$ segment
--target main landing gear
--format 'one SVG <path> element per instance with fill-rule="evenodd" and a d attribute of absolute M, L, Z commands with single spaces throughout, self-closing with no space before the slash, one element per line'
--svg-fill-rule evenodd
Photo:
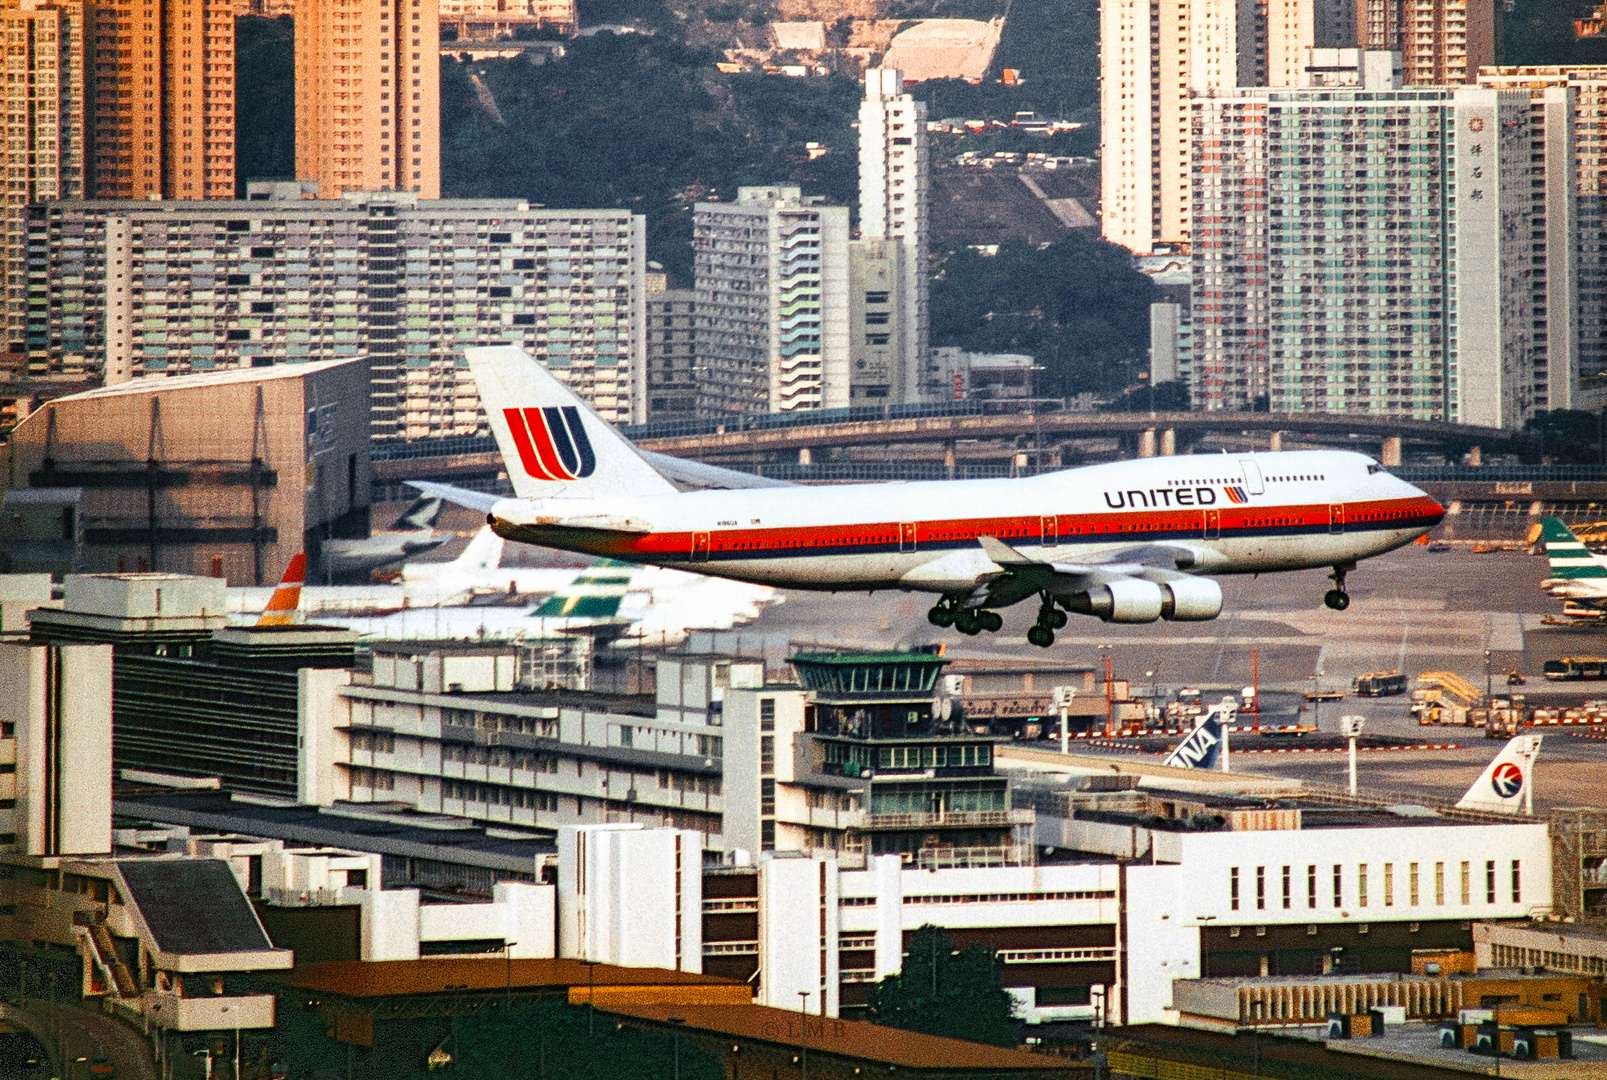
<path fill-rule="evenodd" d="M 953 598 L 945 597 L 928 611 L 929 622 L 940 627 L 952 626 L 960 632 L 969 636 L 974 636 L 982 631 L 995 632 L 1002 628 L 1003 618 L 996 612 L 984 609 L 972 609 L 963 607 Z"/>
<path fill-rule="evenodd" d="M 1330 576 L 1336 586 L 1324 595 L 1324 602 L 1327 607 L 1336 611 L 1343 611 L 1347 609 L 1350 602 L 1350 598 L 1344 587 L 1346 575 L 1349 569 L 1354 569 L 1354 564 L 1334 566 Z"/>
<path fill-rule="evenodd" d="M 1067 614 L 1056 607 L 1051 597 L 1046 592 L 1041 595 L 1041 604 L 1035 625 L 1029 629 L 1026 636 L 1029 643 L 1041 648 L 1048 648 L 1055 641 L 1054 630 L 1064 627 L 1068 620 Z"/>

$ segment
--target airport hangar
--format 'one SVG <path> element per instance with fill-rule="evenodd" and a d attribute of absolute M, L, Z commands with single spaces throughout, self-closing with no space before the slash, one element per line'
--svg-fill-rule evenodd
<path fill-rule="evenodd" d="M 0 568 L 16 572 L 176 572 L 224 578 L 234 587 L 275 583 L 296 552 L 308 552 L 310 580 L 319 580 L 319 552 L 325 539 L 368 535 L 370 498 L 370 385 L 367 361 L 355 358 L 294 365 L 224 370 L 177 377 L 137 379 L 59 398 L 32 413 L 0 448 L 1 509 L 8 518 L 35 516 L 42 520 L 20 526 L 33 542 L 12 547 L 28 553 L 27 564 Z"/>

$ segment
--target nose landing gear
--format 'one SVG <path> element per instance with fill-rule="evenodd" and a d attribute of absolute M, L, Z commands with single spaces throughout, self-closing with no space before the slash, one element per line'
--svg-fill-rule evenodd
<path fill-rule="evenodd" d="M 1324 602 L 1326 606 L 1335 611 L 1343 611 L 1347 609 L 1350 602 L 1350 598 L 1344 587 L 1346 575 L 1349 569 L 1354 569 L 1354 564 L 1334 566 L 1330 576 L 1336 586 L 1324 595 Z"/>

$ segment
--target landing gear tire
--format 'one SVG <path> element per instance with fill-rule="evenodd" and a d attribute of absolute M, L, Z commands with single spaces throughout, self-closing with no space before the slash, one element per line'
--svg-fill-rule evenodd
<path fill-rule="evenodd" d="M 1047 648 L 1051 646 L 1055 639 L 1053 631 L 1044 625 L 1035 625 L 1028 630 L 1026 635 L 1028 642 L 1041 648 Z"/>
<path fill-rule="evenodd" d="M 977 614 L 969 611 L 963 610 L 955 614 L 953 625 L 956 630 L 968 636 L 975 636 L 981 631 L 982 627 Z"/>
<path fill-rule="evenodd" d="M 1040 612 L 1038 622 L 1050 630 L 1064 628 L 1069 620 L 1066 613 L 1056 608 L 1049 608 Z"/>
<path fill-rule="evenodd" d="M 955 624 L 956 620 L 955 610 L 944 603 L 939 603 L 931 608 L 928 613 L 928 619 L 934 625 L 940 627 L 948 627 Z"/>
<path fill-rule="evenodd" d="M 1331 610 L 1342 611 L 1349 607 L 1350 598 L 1345 590 L 1345 581 L 1348 570 L 1353 569 L 1355 564 L 1347 564 L 1333 566 L 1330 577 L 1335 587 L 1324 595 L 1324 602 Z"/>
<path fill-rule="evenodd" d="M 982 611 L 976 616 L 980 628 L 991 633 L 999 631 L 1003 625 L 1002 616 L 993 611 Z"/>

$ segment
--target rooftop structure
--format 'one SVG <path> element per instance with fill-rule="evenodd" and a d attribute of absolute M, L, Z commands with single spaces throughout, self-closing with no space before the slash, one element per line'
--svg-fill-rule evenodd
<path fill-rule="evenodd" d="M 110 998 L 154 1027 L 184 1032 L 266 1028 L 274 1026 L 273 995 L 228 993 L 227 974 L 290 968 L 292 956 L 272 944 L 227 863 L 215 860 L 152 856 L 29 860 L 11 857 L 0 860 L 0 928 L 9 939 L 44 943 L 73 950 L 83 957 L 81 995 Z"/>
<path fill-rule="evenodd" d="M 812 1068 L 828 1075 L 853 1075 L 862 1070 L 932 1080 L 942 1077 L 978 1076 L 1030 1078 L 1034 1080 L 1087 1075 L 1087 1065 L 1018 1050 L 990 1046 L 858 1021 L 801 1016 L 799 1011 L 749 1004 L 665 1004 L 603 1005 L 608 1012 L 630 1022 L 668 1032 L 675 1029 L 732 1068 L 788 1068 L 806 1044 Z"/>

